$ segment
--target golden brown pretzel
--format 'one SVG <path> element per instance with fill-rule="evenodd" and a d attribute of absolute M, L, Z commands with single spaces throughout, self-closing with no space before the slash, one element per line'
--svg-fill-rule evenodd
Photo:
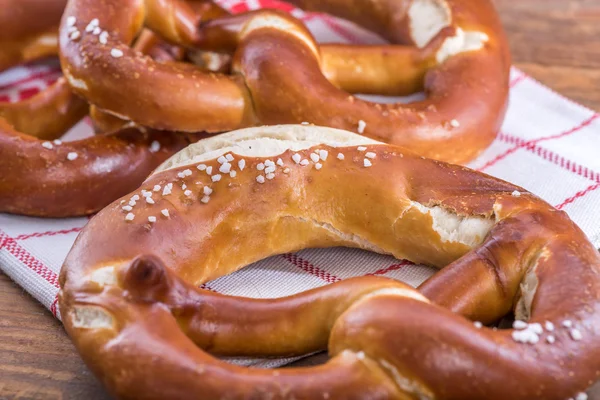
<path fill-rule="evenodd" d="M 450 0 L 354 1 L 351 7 L 338 0 L 297 2 L 304 6 L 349 18 L 362 25 L 376 30 L 398 45 L 373 47 L 333 45 L 318 46 L 311 35 L 299 21 L 286 14 L 266 10 L 203 21 L 203 14 L 180 0 L 105 0 L 72 0 L 67 7 L 60 34 L 61 59 L 64 71 L 75 91 L 99 108 L 144 126 L 168 130 L 217 132 L 260 124 L 308 122 L 351 130 L 391 143 L 406 146 L 424 155 L 456 162 L 472 159 L 493 140 L 503 116 L 507 100 L 510 61 L 506 41 L 495 11 L 488 0 Z M 145 25 L 170 41 L 204 50 L 233 52 L 232 75 L 204 73 L 188 65 L 178 64 L 160 65 L 133 52 L 128 46 Z M 410 104 L 373 104 L 350 95 L 345 90 L 371 93 L 406 94 L 423 88 L 428 96 L 426 100 Z M 102 39 L 93 33 L 97 26 L 105 34 Z"/>
<path fill-rule="evenodd" d="M 0 118 L 0 211 L 34 216 L 51 217 L 79 216 L 94 213 L 140 184 L 148 173 L 168 157 L 191 142 L 187 136 L 173 133 L 151 131 L 147 132 L 132 128 L 120 130 L 107 135 L 97 136 L 73 142 L 43 141 L 16 131 L 8 124 Z"/>
<path fill-rule="evenodd" d="M 16 130 L 43 140 L 51 140 L 59 138 L 86 115 L 88 111 L 88 106 L 86 102 L 73 93 L 63 76 L 55 83 L 31 98 L 15 103 L 0 103 L 0 116 Z"/>
<path fill-rule="evenodd" d="M 31 61 L 42 57 L 56 54 L 58 45 L 57 35 L 58 25 L 67 0 L 1 0 L 0 5 L 0 42 L 2 46 L 0 50 L 0 71 L 19 63 Z"/>
<path fill-rule="evenodd" d="M 308 126 L 284 126 L 247 129 L 200 141 L 167 161 L 136 191 L 109 206 L 90 221 L 79 236 L 61 271 L 59 305 L 66 329 L 86 362 L 113 394 L 120 398 L 153 399 L 172 398 L 249 399 L 419 399 L 562 400 L 574 396 L 600 377 L 600 256 L 578 227 L 564 214 L 521 188 L 465 168 L 431 160 L 346 132 Z M 442 268 L 417 291 L 398 282 L 370 277 L 356 278 L 281 299 L 258 300 L 220 295 L 197 286 L 270 255 L 306 247 L 355 246 Z M 303 354 L 328 347 L 332 360 L 322 366 L 304 369 L 260 370 L 231 366 L 208 355 L 283 356 Z M 494 330 L 480 325 L 495 321 L 514 309 L 516 316 L 515 330 Z"/>

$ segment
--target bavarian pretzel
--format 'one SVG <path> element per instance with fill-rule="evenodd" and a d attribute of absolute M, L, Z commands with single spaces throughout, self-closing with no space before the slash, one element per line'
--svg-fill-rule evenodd
<path fill-rule="evenodd" d="M 0 53 L 0 71 L 17 64 L 34 60 L 57 53 L 58 44 L 57 35 L 58 25 L 67 0 L 5 0 L 0 9 L 0 42 L 2 46 Z"/>
<path fill-rule="evenodd" d="M 64 325 L 87 364 L 116 397 L 143 399 L 238 399 L 467 399 L 561 400 L 573 397 L 600 377 L 600 255 L 578 227 L 563 213 L 518 187 L 469 169 L 420 157 L 398 147 L 381 143 L 348 132 L 310 126 L 278 126 L 246 129 L 203 140 L 173 156 L 153 173 L 138 190 L 113 203 L 92 219 L 79 236 L 61 271 L 59 303 Z M 393 280 L 370 277 L 355 278 L 281 299 L 262 300 L 225 296 L 197 286 L 268 256 L 310 247 L 355 246 L 442 269 L 417 290 Z M 310 368 L 274 370 L 244 369 L 215 359 L 211 355 L 272 357 L 304 354 L 327 348 L 332 358 L 324 365 Z M 513 310 L 517 319 L 513 329 L 499 330 L 483 327 Z"/>
<path fill-rule="evenodd" d="M 380 140 L 408 147 L 421 154 L 448 161 L 463 162 L 472 159 L 493 140 L 502 120 L 507 100 L 510 62 L 506 40 L 494 9 L 489 0 L 414 0 L 371 2 L 366 0 L 356 1 L 350 6 L 339 0 L 294 2 L 304 7 L 348 18 L 381 34 L 396 45 L 378 46 L 318 45 L 302 23 L 289 15 L 271 10 L 256 11 L 204 21 L 204 14 L 181 0 L 105 0 L 72 0 L 68 4 L 60 31 L 60 51 L 64 72 L 74 90 L 100 109 L 143 126 L 166 130 L 218 132 L 261 124 L 295 123 L 306 122 L 352 130 Z M 158 64 L 127 47 L 145 25 L 171 42 L 203 50 L 232 53 L 232 75 L 207 73 L 185 64 Z M 347 92 L 406 94 L 425 90 L 428 99 L 408 104 L 374 104 L 355 97 Z M 104 40 L 85 30 L 91 23 L 107 33 Z"/>
<path fill-rule="evenodd" d="M 186 135 L 169 132 L 162 132 L 128 127 L 129 122 L 97 113 L 93 113 L 97 127 L 102 126 L 102 132 L 110 134 L 73 142 L 62 142 L 59 138 L 86 115 L 89 107 L 86 102 L 74 94 L 64 78 L 60 78 L 57 82 L 29 99 L 15 103 L 0 103 L 0 212 L 5 212 L 44 217 L 62 217 L 86 215 L 98 211 L 114 200 L 137 187 L 149 173 L 167 158 L 199 137 L 196 133 Z M 133 48 L 161 62 L 168 62 L 178 56 L 173 48 L 142 34 Z M 47 12 L 47 26 L 57 26 L 60 14 L 56 15 L 44 7 L 54 8 L 56 2 L 49 2 L 44 5 L 29 1 L 19 5 L 30 18 L 36 11 L 31 7 L 38 6 Z M 56 25 L 49 23 L 53 17 Z M 4 46 L 0 54 L 6 54 Z M 30 36 L 36 31 L 32 28 Z"/>

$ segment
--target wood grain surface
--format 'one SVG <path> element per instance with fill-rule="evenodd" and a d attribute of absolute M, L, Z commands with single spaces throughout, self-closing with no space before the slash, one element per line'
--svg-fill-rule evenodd
<path fill-rule="evenodd" d="M 600 25 L 600 0 L 495 0 L 509 36 L 515 65 L 553 89 L 595 110 L 600 110 Z M 109 399 L 108 395 L 82 362 L 60 325 L 51 314 L 0 272 L 0 399 L 81 399 L 92 400 Z M 590 399 L 600 399 L 600 389 L 590 391 Z M 313 358 L 301 363 L 308 364 L 318 362 Z"/>

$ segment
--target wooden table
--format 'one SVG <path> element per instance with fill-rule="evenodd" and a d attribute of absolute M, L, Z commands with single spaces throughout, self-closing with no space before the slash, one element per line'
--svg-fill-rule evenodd
<path fill-rule="evenodd" d="M 495 0 L 503 19 L 510 38 L 515 64 L 529 74 L 556 90 L 596 110 L 600 110 L 600 19 L 600 2 L 593 0 Z M 40 305 L 21 289 L 0 273 L 0 399 L 81 399 L 96 400 L 109 398 L 104 390 L 84 365 L 58 322 Z M 589 398 L 600 399 L 600 390 Z"/>

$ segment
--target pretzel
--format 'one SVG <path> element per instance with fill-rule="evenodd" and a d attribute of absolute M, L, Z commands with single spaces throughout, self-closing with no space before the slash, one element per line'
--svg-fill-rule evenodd
<path fill-rule="evenodd" d="M 368 0 L 354 1 L 351 8 L 339 0 L 295 2 L 307 8 L 342 16 L 375 30 L 397 45 L 375 46 L 318 45 L 302 23 L 289 15 L 271 9 L 207 20 L 185 2 L 172 0 L 122 1 L 73 0 L 68 4 L 60 35 L 61 60 L 66 75 L 75 91 L 100 109 L 143 126 L 166 130 L 220 132 L 254 125 L 304 122 L 356 131 L 379 140 L 408 147 L 424 155 L 455 162 L 464 162 L 473 158 L 493 140 L 502 120 L 507 101 L 510 61 L 506 41 L 495 11 L 488 0 L 413 0 L 380 2 L 376 7 Z M 186 64 L 158 65 L 127 47 L 144 25 L 172 42 L 209 51 L 233 53 L 232 75 L 204 73 Z M 427 99 L 410 104 L 374 104 L 352 96 L 348 92 L 407 94 L 421 89 L 427 93 Z M 91 24 L 107 34 L 103 39 L 85 30 Z"/>
<path fill-rule="evenodd" d="M 17 64 L 27 62 L 57 53 L 58 44 L 57 35 L 58 25 L 67 0 L 9 0 L 4 2 L 0 12 L 0 42 L 2 46 L 0 53 L 0 71 Z"/>
<path fill-rule="evenodd" d="M 63 77 L 57 82 L 29 99 L 14 103 L 0 103 L 0 212 L 5 212 L 44 217 L 63 217 L 87 215 L 98 211 L 115 199 L 137 187 L 149 173 L 167 158 L 199 137 L 195 134 L 182 134 L 132 128 L 130 122 L 92 111 L 97 126 L 111 134 L 70 142 L 63 142 L 58 139 L 88 113 L 88 104 L 74 93 Z M 163 63 L 178 56 L 175 49 L 142 34 L 133 48 Z M 47 9 L 55 6 L 54 2 L 39 4 L 30 1 L 21 4 L 23 12 L 30 17 L 37 12 L 34 5 L 48 13 L 46 23 L 55 18 L 55 32 L 60 14 L 56 15 Z M 0 53 L 6 55 L 4 47 Z"/>
<path fill-rule="evenodd" d="M 31 98 L 15 103 L 0 103 L 0 116 L 16 130 L 43 140 L 52 140 L 60 137 L 86 115 L 88 111 L 88 106 L 86 102 L 74 94 L 62 76 L 55 83 Z"/>
<path fill-rule="evenodd" d="M 117 398 L 157 399 L 178 398 L 235 399 L 239 398 L 302 399 L 562 399 L 572 397 L 600 377 L 599 255 L 580 229 L 562 213 L 523 189 L 469 169 L 420 157 L 400 148 L 347 132 L 311 126 L 277 126 L 242 130 L 199 141 L 171 158 L 155 171 L 140 188 L 104 209 L 86 225 L 64 263 L 60 278 L 59 306 L 65 327 L 88 366 Z M 197 286 L 269 256 L 307 247 L 354 246 L 437 267 L 441 270 L 416 290 L 392 279 L 369 277 L 355 278 L 280 299 L 252 299 L 222 295 Z M 324 365 L 310 368 L 275 370 L 247 369 L 221 362 L 210 355 L 275 357 L 305 354 L 327 348 L 332 358 Z M 513 310 L 516 315 L 515 329 L 499 330 L 484 327 Z"/>
<path fill-rule="evenodd" d="M 111 134 L 70 142 L 63 142 L 58 139 L 88 112 L 88 104 L 74 94 L 64 78 L 60 78 L 56 83 L 29 99 L 20 102 L 0 104 L 0 211 L 34 216 L 55 217 L 79 216 L 96 212 L 117 198 L 137 187 L 150 172 L 171 155 L 197 139 L 197 135 L 187 135 L 125 128 L 120 124 L 119 129 Z"/>

